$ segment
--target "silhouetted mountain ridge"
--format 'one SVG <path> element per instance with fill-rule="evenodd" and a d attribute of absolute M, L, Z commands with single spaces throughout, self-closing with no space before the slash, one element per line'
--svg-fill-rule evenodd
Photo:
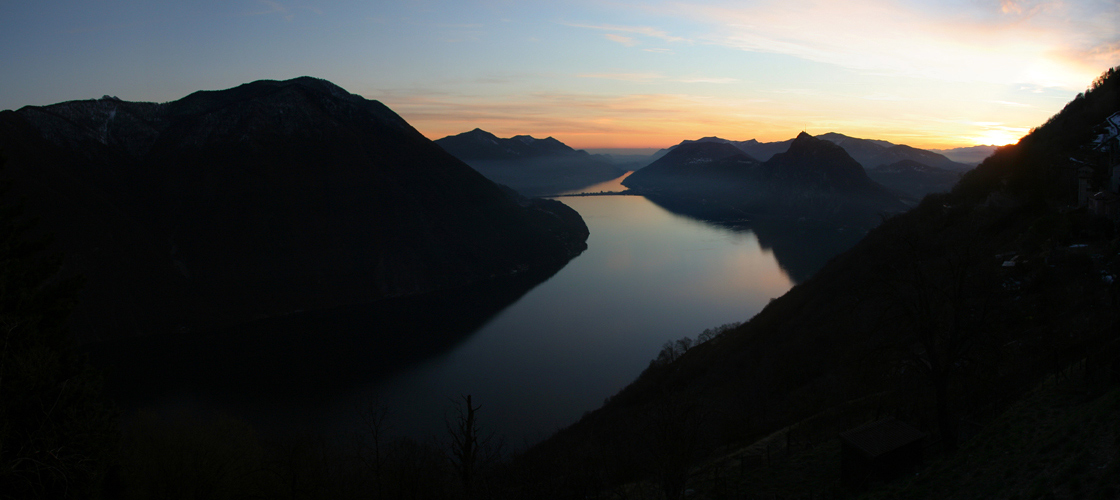
<path fill-rule="evenodd" d="M 867 169 L 908 159 L 948 170 L 963 171 L 973 168 L 971 164 L 958 163 L 936 152 L 891 143 L 887 141 L 855 138 L 833 132 L 829 132 L 815 137 L 839 145 L 854 159 Z M 732 141 L 716 137 L 705 137 L 695 141 L 686 140 L 679 144 L 695 142 L 720 142 L 730 144 L 763 161 L 770 159 L 773 155 L 787 151 L 793 140 L 764 143 L 752 139 L 745 141 Z M 657 152 L 654 156 L 663 156 L 669 149 Z"/>
<path fill-rule="evenodd" d="M 850 156 L 842 147 L 802 132 L 794 140 L 786 152 L 776 154 L 764 164 L 765 176 L 772 182 L 788 189 L 811 189 L 826 192 L 855 193 L 877 193 L 882 190 L 869 179 L 859 163 Z"/>
<path fill-rule="evenodd" d="M 222 325 L 295 311 L 423 293 L 543 268 L 557 268 L 584 249 L 587 231 L 577 213 L 557 202 L 514 198 L 427 139 L 381 103 L 353 95 L 324 80 L 304 77 L 286 81 L 259 81 L 220 91 L 201 91 L 169 104 L 134 103 L 108 98 L 0 112 L 0 144 L 10 158 L 8 172 L 27 201 L 28 212 L 42 219 L 42 230 L 57 234 L 57 248 L 68 254 L 71 270 L 87 277 L 89 282 L 74 320 L 86 336 L 103 338 Z"/>
<path fill-rule="evenodd" d="M 859 164 L 837 145 L 802 133 L 792 142 L 786 152 L 778 153 L 762 164 L 729 142 L 711 140 L 683 143 L 646 167 L 629 176 L 623 183 L 636 193 L 702 219 L 729 219 L 765 215 L 793 215 L 836 220 L 868 227 L 875 224 L 879 213 L 902 210 L 905 206 L 884 187 L 869 179 Z M 671 197 L 677 200 L 655 200 L 660 197 Z M 694 201 L 690 210 L 688 200 Z"/>
<path fill-rule="evenodd" d="M 503 139 L 483 130 L 477 128 L 468 132 L 435 140 L 437 144 L 456 157 L 464 161 L 477 160 L 511 160 L 552 156 L 567 156 L 590 157 L 587 152 L 574 149 L 551 137 L 540 139 L 527 135 L 518 135 L 507 139 Z"/>
<path fill-rule="evenodd" d="M 540 139 L 527 135 L 519 135 L 504 139 L 477 128 L 471 131 L 439 139 L 434 142 L 485 176 L 497 183 L 509 186 L 521 193 L 533 196 L 558 193 L 587 186 L 619 177 L 624 173 L 609 157 L 590 154 L 582 150 L 576 150 L 551 137 Z"/>

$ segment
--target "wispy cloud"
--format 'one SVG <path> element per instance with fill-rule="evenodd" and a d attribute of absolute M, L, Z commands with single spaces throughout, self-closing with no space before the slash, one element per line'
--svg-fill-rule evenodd
<path fill-rule="evenodd" d="M 273 0 L 258 0 L 258 4 L 263 7 L 263 9 L 250 12 L 249 15 L 265 15 L 276 14 L 282 16 L 286 21 L 291 21 L 294 17 L 287 6 Z"/>
<path fill-rule="evenodd" d="M 433 93 L 426 89 L 402 89 L 395 91 L 379 91 L 380 98 L 428 137 L 435 139 L 479 127 L 502 136 L 524 134 L 555 137 L 575 147 L 608 147 L 621 144 L 630 147 L 667 147 L 686 137 L 701 137 L 719 130 L 739 138 L 755 137 L 759 130 L 775 129 L 773 119 L 788 121 L 781 113 L 748 115 L 728 112 L 729 107 L 750 104 L 756 107 L 762 102 L 736 103 L 700 95 L 680 94 L 607 94 L 555 91 L 497 97 L 450 93 Z M 784 124 L 792 135 L 798 125 Z"/>
<path fill-rule="evenodd" d="M 581 78 L 592 78 L 614 80 L 632 82 L 651 82 L 664 79 L 663 75 L 656 73 L 585 73 L 576 75 Z"/>
<path fill-rule="evenodd" d="M 980 81 L 1006 84 L 1019 82 L 1068 88 L 1081 87 L 1106 68 L 1120 63 L 1120 10 L 1114 0 L 1091 0 L 1084 2 L 1034 2 L 1027 0 L 1004 0 L 994 3 L 959 3 L 953 8 L 934 8 L 921 3 L 898 0 L 863 0 L 856 2 L 836 2 L 820 0 L 764 0 L 746 4 L 685 2 L 659 6 L 656 11 L 666 16 L 690 18 L 707 25 L 709 32 L 697 40 L 747 51 L 784 54 L 871 73 L 962 81 Z"/>
<path fill-rule="evenodd" d="M 862 96 L 862 99 L 866 100 L 877 101 L 903 101 L 908 99 L 896 95 L 890 94 L 881 94 L 873 94 Z"/>
<path fill-rule="evenodd" d="M 1028 108 L 1034 106 L 1027 104 L 1009 101 L 999 100 L 987 100 L 983 102 L 1002 105 L 1002 106 L 1017 107 L 1021 107 Z"/>
<path fill-rule="evenodd" d="M 77 34 L 100 33 L 110 32 L 122 30 L 134 26 L 129 24 L 108 24 L 110 25 L 92 26 L 69 29 L 64 33 L 71 34 Z"/>
<path fill-rule="evenodd" d="M 632 37 L 625 36 L 609 33 L 604 35 L 605 38 L 609 40 L 629 47 L 637 45 L 639 43 Z"/>
<path fill-rule="evenodd" d="M 486 33 L 484 24 L 478 23 L 454 23 L 419 21 L 409 21 L 409 23 L 424 31 L 429 37 L 442 40 L 449 43 L 472 42 L 481 40 Z"/>
<path fill-rule="evenodd" d="M 729 84 L 739 82 L 739 80 L 735 78 L 717 78 L 695 77 L 690 78 L 685 78 L 676 80 L 677 82 L 686 83 L 697 83 L 720 84 Z"/>
<path fill-rule="evenodd" d="M 647 73 L 586 73 L 575 75 L 581 78 L 595 78 L 631 82 L 645 83 L 658 82 L 684 83 L 691 84 L 730 84 L 739 82 L 741 80 L 735 78 L 694 76 L 684 77 L 667 77 L 660 73 L 649 72 Z"/>
<path fill-rule="evenodd" d="M 277 15 L 281 17 L 286 21 L 292 21 L 295 17 L 295 11 L 300 10 L 304 10 L 309 11 L 317 15 L 323 15 L 323 11 L 318 7 L 311 5 L 299 5 L 293 6 L 273 0 L 257 0 L 257 4 L 261 7 L 256 10 L 245 13 L 245 15 L 252 16 Z"/>
<path fill-rule="evenodd" d="M 679 42 L 690 42 L 686 38 L 672 35 L 665 31 L 657 28 L 646 26 L 631 26 L 604 24 L 603 25 L 563 23 L 561 24 L 571 27 L 619 33 L 626 33 L 655 38 L 674 43 Z"/>

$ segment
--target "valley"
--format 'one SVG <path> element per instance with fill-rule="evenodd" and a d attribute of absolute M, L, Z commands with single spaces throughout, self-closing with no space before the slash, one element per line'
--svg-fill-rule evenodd
<path fill-rule="evenodd" d="M 242 492 L 280 491 L 283 473 L 315 496 L 354 496 L 368 485 L 390 497 L 604 497 L 709 498 L 765 492 L 832 498 L 890 493 L 895 476 L 837 477 L 836 439 L 847 429 L 888 418 L 907 423 L 938 470 L 960 471 L 959 450 L 975 450 L 974 436 L 1038 455 L 995 427 L 1048 386 L 1075 390 L 1088 415 L 1110 415 L 1117 374 L 1115 158 L 1118 77 L 1114 69 L 1018 144 L 1002 148 L 971 170 L 933 152 L 838 134 L 800 135 L 786 143 L 685 141 L 634 172 L 551 139 L 498 138 L 479 129 L 457 136 L 527 159 L 543 146 L 545 163 L 503 158 L 505 171 L 537 170 L 506 185 L 495 184 L 502 170 L 466 161 L 470 150 L 428 140 L 388 108 L 315 78 L 255 82 L 227 90 L 199 92 L 167 104 L 133 103 L 107 98 L 0 112 L 0 137 L 15 194 L 25 196 L 33 225 L 16 210 L 5 212 L 9 310 L 16 383 L 9 401 L 64 401 L 66 419 L 49 438 L 70 447 L 72 428 L 125 447 L 108 484 L 134 493 L 184 479 L 145 470 L 196 457 L 204 479 Z M 1063 479 L 1030 489 L 1079 493 L 1115 493 L 1115 478 L 1078 472 L 1115 454 L 1106 447 L 1066 464 Z M 248 467 L 244 481 L 230 483 L 201 469 L 215 454 Z M 802 485 L 782 467 L 789 462 L 827 473 Z M 33 422 L 44 406 L 9 404 L 23 422 Z M 82 453 L 106 453 L 110 445 L 85 444 Z M 71 334 L 81 342 L 76 354 L 61 340 Z M 69 380 L 81 380 L 82 392 L 67 393 Z M 59 361 L 36 365 L 46 351 Z M 594 175 L 561 174 L 593 167 Z M 48 248 L 63 257 L 37 257 Z"/>

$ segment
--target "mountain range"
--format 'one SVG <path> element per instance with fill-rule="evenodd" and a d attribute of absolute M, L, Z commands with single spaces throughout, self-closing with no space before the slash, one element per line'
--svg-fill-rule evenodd
<path fill-rule="evenodd" d="M 590 154 L 582 150 L 576 150 L 551 137 L 537 139 L 527 135 L 520 135 L 509 138 L 499 138 L 493 134 L 477 128 L 471 131 L 438 139 L 435 143 L 488 178 L 500 184 L 508 186 L 523 194 L 533 196 L 558 193 L 587 186 L 619 177 L 626 171 L 607 156 Z"/>
<path fill-rule="evenodd" d="M 970 165 L 977 165 L 985 159 L 993 154 L 999 147 L 994 145 L 980 145 L 945 149 L 930 149 L 929 151 L 943 155 L 954 161 Z"/>
<path fill-rule="evenodd" d="M 854 159 L 867 169 L 904 160 L 912 160 L 930 166 L 952 171 L 962 172 L 971 169 L 975 164 L 971 164 L 956 162 L 941 154 L 904 145 L 896 145 L 887 141 L 855 138 L 837 133 L 831 132 L 815 136 L 840 146 Z M 752 139 L 745 141 L 733 141 L 716 137 L 706 137 L 695 141 L 685 140 L 681 144 L 693 142 L 720 142 L 730 144 L 764 162 L 774 155 L 788 150 L 794 139 L 783 141 L 764 143 Z M 655 153 L 655 157 L 663 156 L 672 147 Z"/>
<path fill-rule="evenodd" d="M 578 214 L 557 201 L 524 198 L 493 183 L 427 139 L 383 104 L 354 95 L 324 80 L 306 77 L 283 81 L 258 81 L 222 91 L 201 91 L 169 103 L 128 102 L 109 97 L 0 112 L 0 147 L 8 159 L 4 173 L 42 233 L 54 234 L 54 250 L 66 255 L 64 272 L 83 276 L 87 283 L 71 321 L 84 341 L 169 332 L 187 332 L 301 311 L 422 294 L 560 267 L 586 247 L 587 229 Z"/>
<path fill-rule="evenodd" d="M 792 141 L 786 151 L 775 154 L 761 162 L 732 143 L 719 141 L 700 141 L 683 143 L 649 165 L 628 177 L 623 183 L 637 193 L 652 197 L 666 197 L 697 200 L 697 209 L 705 213 L 704 218 L 720 218 L 783 214 L 852 221 L 858 220 L 860 225 L 874 224 L 876 214 L 904 209 L 905 205 L 886 188 L 870 179 L 862 167 L 841 147 L 831 142 L 802 133 Z"/>

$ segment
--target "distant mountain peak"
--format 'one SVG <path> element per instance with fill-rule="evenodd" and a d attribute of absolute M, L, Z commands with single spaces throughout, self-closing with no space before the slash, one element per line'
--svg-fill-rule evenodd
<path fill-rule="evenodd" d="M 768 143 L 767 150 L 782 146 L 783 152 L 773 154 L 765 163 L 760 163 L 740 147 L 751 142 L 729 142 L 707 139 L 683 142 L 649 165 L 628 177 L 623 184 L 644 194 L 667 196 L 700 203 L 706 213 L 740 216 L 744 213 L 769 214 L 811 214 L 815 217 L 835 217 L 859 220 L 861 224 L 875 221 L 879 212 L 902 209 L 902 203 L 885 188 L 870 179 L 860 164 L 850 156 L 844 148 L 832 142 L 801 132 L 796 138 L 784 143 Z M 755 149 L 762 145 L 754 141 Z"/>
<path fill-rule="evenodd" d="M 720 142 L 700 140 L 700 141 L 685 143 L 680 145 L 669 152 L 664 156 L 671 160 L 677 158 L 687 158 L 691 160 L 701 159 L 710 160 L 718 160 L 738 155 L 741 155 L 752 161 L 756 161 L 743 151 L 728 142 Z"/>
<path fill-rule="evenodd" d="M 74 271 L 88 278 L 82 302 L 75 311 L 84 335 L 127 335 L 229 325 L 266 316 L 425 293 L 559 265 L 585 247 L 586 225 L 561 203 L 518 200 L 431 142 L 383 104 L 354 95 L 323 79 L 302 77 L 285 81 L 260 80 L 224 90 L 196 92 L 165 104 L 128 102 L 112 99 L 75 101 L 0 112 L 0 147 L 8 157 L 7 172 L 22 180 L 16 193 L 28 199 L 27 212 L 41 217 L 44 230 L 57 235 L 56 247 L 73 256 Z"/>
<path fill-rule="evenodd" d="M 801 155 L 810 154 L 817 155 L 826 153 L 833 159 L 846 163 L 851 163 L 859 166 L 857 162 L 846 152 L 844 148 L 830 141 L 815 137 L 805 132 L 801 132 L 793 141 L 790 145 L 789 149 L 783 154 L 790 155 Z"/>
<path fill-rule="evenodd" d="M 830 141 L 816 138 L 802 131 L 794 140 L 786 152 L 777 154 L 764 164 L 772 181 L 785 184 L 839 192 L 854 192 L 872 189 L 873 182 L 869 179 L 861 165 L 847 153 L 844 148 Z"/>
<path fill-rule="evenodd" d="M 490 133 L 477 128 L 472 131 L 445 137 L 434 141 L 451 154 L 464 161 L 483 160 L 487 161 L 562 156 L 585 155 L 587 153 L 575 150 L 550 136 L 540 140 L 529 135 L 517 135 L 507 139 L 500 138 Z"/>

